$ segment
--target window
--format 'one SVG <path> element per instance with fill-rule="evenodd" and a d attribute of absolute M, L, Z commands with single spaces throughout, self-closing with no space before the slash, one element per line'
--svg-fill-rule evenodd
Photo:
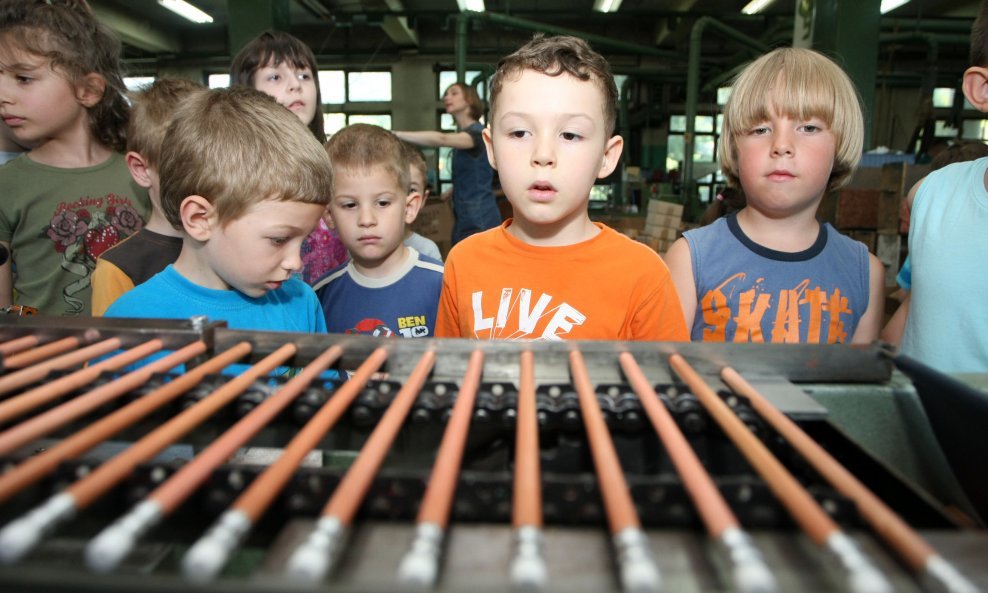
<path fill-rule="evenodd" d="M 348 125 L 354 123 L 367 123 L 380 126 L 386 129 L 392 129 L 392 116 L 390 112 L 391 90 L 391 73 L 386 71 L 319 70 L 317 77 L 324 109 L 324 129 L 327 135 L 331 135 Z M 379 107 L 373 103 L 380 103 Z"/>
<path fill-rule="evenodd" d="M 723 122 L 722 114 L 715 115 L 696 115 L 694 122 L 695 141 L 693 148 L 694 173 L 698 174 L 715 168 L 714 172 L 697 179 L 697 191 L 701 203 L 709 202 L 714 192 L 713 188 L 724 181 L 722 174 L 716 169 L 718 145 Z M 685 115 L 672 115 L 669 121 L 669 131 L 667 139 L 666 171 L 681 170 L 681 164 L 685 157 L 685 135 L 687 120 Z M 721 88 L 718 92 L 718 101 L 722 100 Z"/>
<path fill-rule="evenodd" d="M 148 76 L 146 77 L 124 77 L 124 82 L 127 90 L 132 92 L 137 91 L 145 87 L 149 86 L 155 81 L 155 77 Z"/>
<path fill-rule="evenodd" d="M 221 88 L 225 88 L 230 86 L 230 74 L 209 74 L 207 80 L 207 84 L 210 89 Z"/>
<path fill-rule="evenodd" d="M 391 72 L 347 72 L 347 98 L 351 102 L 391 101 L 392 97 L 391 90 Z"/>

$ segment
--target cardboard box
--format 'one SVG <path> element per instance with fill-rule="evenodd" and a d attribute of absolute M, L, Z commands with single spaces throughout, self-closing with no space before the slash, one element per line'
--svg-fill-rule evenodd
<path fill-rule="evenodd" d="M 449 242 L 451 238 L 454 220 L 451 202 L 436 198 L 430 200 L 420 209 L 416 218 L 410 225 L 413 231 L 437 243 L 444 242 Z"/>
<path fill-rule="evenodd" d="M 841 190 L 838 201 L 836 217 L 837 221 L 837 228 L 842 230 L 853 229 L 866 229 L 873 230 L 877 229 L 879 201 L 882 190 L 874 189 L 852 189 L 846 188 Z"/>

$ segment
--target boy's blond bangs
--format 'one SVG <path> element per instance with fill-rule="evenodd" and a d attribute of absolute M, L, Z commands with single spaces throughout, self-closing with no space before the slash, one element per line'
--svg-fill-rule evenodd
<path fill-rule="evenodd" d="M 736 153 L 736 139 L 758 124 L 769 118 L 772 110 L 781 115 L 797 119 L 820 118 L 833 132 L 837 144 L 833 170 L 827 190 L 837 189 L 846 183 L 861 157 L 864 127 L 859 99 L 853 84 L 844 72 L 828 58 L 811 50 L 783 48 L 761 57 L 749 66 L 736 80 L 724 112 L 722 136 L 719 152 L 722 169 L 733 186 L 739 187 Z"/>

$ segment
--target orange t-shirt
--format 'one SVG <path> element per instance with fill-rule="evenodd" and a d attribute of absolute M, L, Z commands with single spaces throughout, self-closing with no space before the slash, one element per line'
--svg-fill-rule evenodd
<path fill-rule="evenodd" d="M 599 223 L 600 233 L 591 239 L 574 245 L 558 247 L 541 247 L 527 244 L 507 232 L 509 220 L 501 226 L 470 237 L 456 245 L 447 259 L 435 333 L 436 337 L 521 340 L 623 340 L 688 341 L 688 335 L 677 294 L 665 264 L 654 251 Z"/>

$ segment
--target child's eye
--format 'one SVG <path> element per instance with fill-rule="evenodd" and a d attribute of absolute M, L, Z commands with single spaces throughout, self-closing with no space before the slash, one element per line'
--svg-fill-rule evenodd
<path fill-rule="evenodd" d="M 17 75 L 16 78 L 17 82 L 24 84 L 28 83 L 34 81 L 32 80 L 34 79 L 29 76 L 23 75 Z"/>
<path fill-rule="evenodd" d="M 281 246 L 285 244 L 289 241 L 289 237 L 271 237 L 270 240 L 275 246 Z"/>
<path fill-rule="evenodd" d="M 312 74 L 308 71 L 304 71 L 297 74 L 298 79 L 303 81 L 307 81 L 312 79 Z"/>
<path fill-rule="evenodd" d="M 810 133 L 814 133 L 822 131 L 824 129 L 820 126 L 812 123 L 807 123 L 802 126 L 804 131 Z"/>
<path fill-rule="evenodd" d="M 382 208 L 384 208 L 388 207 L 392 204 L 392 200 L 388 199 L 378 199 L 377 201 L 377 205 Z"/>
<path fill-rule="evenodd" d="M 271 82 L 276 82 L 280 80 L 281 78 L 282 77 L 278 74 L 272 74 L 266 79 Z"/>
<path fill-rule="evenodd" d="M 562 139 L 569 141 L 573 141 L 582 139 L 582 135 L 574 132 L 564 132 L 560 135 L 564 138 Z"/>
<path fill-rule="evenodd" d="M 520 139 L 526 137 L 529 133 L 524 130 L 513 130 L 508 133 L 508 136 L 512 138 L 516 138 Z"/>
<path fill-rule="evenodd" d="M 763 135 L 769 132 L 769 128 L 766 126 L 755 126 L 749 131 L 749 135 Z"/>

